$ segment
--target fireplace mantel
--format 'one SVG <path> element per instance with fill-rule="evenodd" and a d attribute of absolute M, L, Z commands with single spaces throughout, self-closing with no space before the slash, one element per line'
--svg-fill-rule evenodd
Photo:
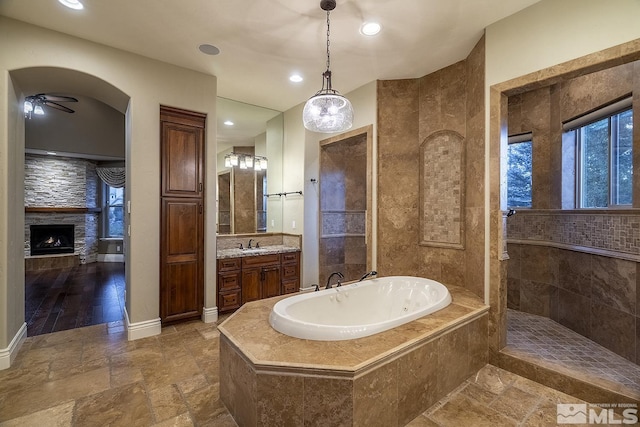
<path fill-rule="evenodd" d="M 63 213 L 78 214 L 97 213 L 101 213 L 101 208 L 91 208 L 69 207 L 25 207 L 25 213 Z"/>

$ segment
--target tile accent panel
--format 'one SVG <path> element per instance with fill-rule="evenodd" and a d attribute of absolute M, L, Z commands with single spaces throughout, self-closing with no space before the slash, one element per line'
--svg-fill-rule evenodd
<path fill-rule="evenodd" d="M 421 230 L 421 244 L 462 249 L 464 245 L 464 190 L 465 186 L 464 173 L 464 138 L 456 132 L 450 131 L 441 131 L 431 135 L 421 144 L 421 178 L 420 182 L 421 208 L 420 222 Z"/>

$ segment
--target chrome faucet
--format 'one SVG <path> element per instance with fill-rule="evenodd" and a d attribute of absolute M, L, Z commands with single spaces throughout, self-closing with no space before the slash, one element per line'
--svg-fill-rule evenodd
<path fill-rule="evenodd" d="M 331 282 L 331 278 L 332 280 L 333 276 L 338 276 L 339 280 L 338 278 L 337 286 L 339 286 L 341 285 L 340 280 L 343 279 L 344 279 L 344 275 L 340 272 L 333 272 L 329 277 L 327 280 L 327 283 L 325 289 L 329 289 L 332 287 Z"/>
<path fill-rule="evenodd" d="M 371 277 L 377 275 L 377 271 L 371 271 L 363 275 L 359 280 L 359 282 L 364 280 L 369 277 Z"/>
<path fill-rule="evenodd" d="M 252 247 L 252 241 L 254 241 L 254 239 L 249 239 L 249 240 L 248 244 L 247 249 L 251 249 Z"/>

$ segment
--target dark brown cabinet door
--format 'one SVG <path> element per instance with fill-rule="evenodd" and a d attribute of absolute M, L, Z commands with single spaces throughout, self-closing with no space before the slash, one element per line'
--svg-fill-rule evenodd
<path fill-rule="evenodd" d="M 162 163 L 162 197 L 201 197 L 203 193 L 203 184 L 204 126 L 204 119 L 184 117 L 185 113 L 178 110 L 168 110 L 163 108 L 161 113 Z M 177 115 L 169 114 L 173 112 Z"/>
<path fill-rule="evenodd" d="M 270 267 L 263 267 L 261 272 L 262 280 L 262 298 L 268 298 L 280 295 L 280 287 L 281 283 L 280 270 L 280 266 L 274 266 Z"/>
<path fill-rule="evenodd" d="M 161 319 L 168 321 L 197 317 L 201 314 L 203 304 L 202 243 L 201 202 L 197 199 L 172 199 L 164 198 L 162 203 L 163 233 L 163 268 L 161 292 Z"/>
<path fill-rule="evenodd" d="M 204 303 L 204 193 L 203 189 L 204 175 L 204 135 L 205 115 L 161 106 L 161 205 L 160 316 L 163 323 L 197 318 L 201 316 Z"/>
<path fill-rule="evenodd" d="M 261 273 L 261 268 L 256 268 L 242 269 L 242 304 L 253 301 L 258 300 L 262 298 Z"/>

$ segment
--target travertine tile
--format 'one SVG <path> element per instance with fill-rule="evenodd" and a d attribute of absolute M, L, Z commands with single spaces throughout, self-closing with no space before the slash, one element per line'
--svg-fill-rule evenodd
<path fill-rule="evenodd" d="M 72 401 L 46 409 L 6 421 L 0 423 L 0 427 L 14 427 L 37 426 L 59 427 L 72 426 L 73 410 L 76 403 Z"/>
<path fill-rule="evenodd" d="M 408 422 L 417 416 L 426 408 L 434 404 L 438 397 L 437 382 L 437 376 L 441 374 L 437 368 L 438 366 L 437 360 L 438 356 L 437 343 L 433 341 L 425 344 L 415 351 L 399 359 L 398 364 L 398 420 L 400 425 Z"/>
<path fill-rule="evenodd" d="M 78 425 L 100 425 L 123 426 L 153 424 L 153 419 L 151 409 L 148 405 L 148 396 L 142 383 L 136 383 L 107 390 L 78 399 L 74 413 L 74 422 Z"/>
<path fill-rule="evenodd" d="M 517 423 L 499 412 L 487 406 L 482 405 L 464 397 L 456 395 L 446 403 L 439 409 L 433 413 L 429 417 L 441 426 L 446 427 L 472 426 L 477 427 L 494 427 L 511 426 L 515 427 Z"/>
<path fill-rule="evenodd" d="M 279 375 L 257 374 L 257 417 L 258 425 L 265 426 L 283 426 L 288 425 L 295 426 L 304 424 L 304 395 L 303 378 L 300 376 L 289 376 Z"/>
<path fill-rule="evenodd" d="M 492 402 L 489 406 L 501 413 L 519 422 L 524 420 L 531 410 L 538 402 L 540 398 L 516 387 L 511 386 L 506 390 L 497 398 Z"/>
<path fill-rule="evenodd" d="M 398 410 L 399 388 L 400 380 L 398 376 L 399 363 L 395 361 L 386 364 L 358 378 L 353 381 L 353 426 L 392 425 L 398 423 Z"/>
<path fill-rule="evenodd" d="M 149 391 L 149 397 L 156 422 L 164 421 L 178 416 L 183 413 L 187 412 L 187 407 L 176 385 L 172 384 L 164 387 Z"/>
<path fill-rule="evenodd" d="M 315 426 L 340 425 L 352 425 L 353 421 L 353 383 L 349 380 L 326 378 L 304 378 L 304 426 Z"/>

